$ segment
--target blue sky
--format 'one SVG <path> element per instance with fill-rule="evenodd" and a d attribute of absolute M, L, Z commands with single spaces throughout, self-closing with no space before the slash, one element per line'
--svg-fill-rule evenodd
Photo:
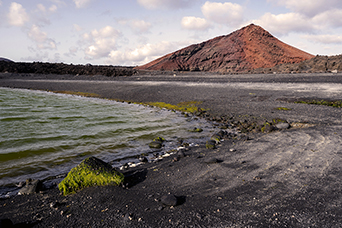
<path fill-rule="evenodd" d="M 128 65 L 132 66 L 144 64 L 156 58 L 194 43 L 198 43 L 218 36 L 228 34 L 246 25 L 253 23 L 259 25 L 284 42 L 313 54 L 328 55 L 336 55 L 342 53 L 342 0 L 247 0 L 237 1 L 173 0 L 15 0 L 0 0 L 0 56 L 17 61 L 30 62 L 34 61 L 51 62 L 60 62 L 78 64 L 95 64 Z"/>

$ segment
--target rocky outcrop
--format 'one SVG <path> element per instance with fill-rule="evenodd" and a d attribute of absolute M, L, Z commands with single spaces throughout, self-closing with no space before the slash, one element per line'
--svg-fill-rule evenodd
<path fill-rule="evenodd" d="M 313 58 L 304 61 L 299 63 L 291 64 L 283 64 L 279 65 L 269 68 L 261 68 L 253 70 L 251 73 L 335 73 L 342 72 L 342 55 L 328 56 L 320 56 L 318 55 Z"/>
<path fill-rule="evenodd" d="M 134 67 L 110 66 L 111 65 L 105 66 L 101 66 L 88 64 L 84 65 L 78 65 L 59 63 L 48 63 L 36 62 L 30 63 L 24 62 L 20 62 L 0 61 L 0 72 L 17 73 L 24 73 L 47 74 L 53 74 L 76 75 L 93 75 L 116 76 L 131 76 L 137 71 L 132 68 Z"/>
<path fill-rule="evenodd" d="M 247 72 L 254 69 L 272 67 L 279 64 L 288 63 L 298 63 L 313 58 L 314 56 L 284 43 L 273 36 L 261 27 L 253 24 L 236 31 L 228 35 L 222 36 L 197 44 L 192 45 L 164 56 L 144 65 L 136 67 L 135 69 L 142 70 L 194 71 L 203 71 L 229 73 L 230 72 Z"/>
<path fill-rule="evenodd" d="M 93 157 L 89 157 L 81 162 L 78 166 L 74 167 L 68 174 L 66 178 L 62 180 L 58 187 L 60 191 L 64 195 L 70 194 L 87 187 L 94 186 L 114 185 L 118 185 L 122 183 L 124 179 L 123 174 L 113 169 L 111 165 L 97 158 Z"/>

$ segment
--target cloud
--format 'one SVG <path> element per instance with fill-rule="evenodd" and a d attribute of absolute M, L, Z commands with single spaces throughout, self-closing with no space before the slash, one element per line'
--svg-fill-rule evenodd
<path fill-rule="evenodd" d="M 49 1 L 54 3 L 58 5 L 60 7 L 68 5 L 63 1 L 59 0 L 58 0 L 49 0 Z"/>
<path fill-rule="evenodd" d="M 130 50 L 126 50 L 125 52 L 119 51 L 111 51 L 109 55 L 108 64 L 121 65 L 139 65 L 144 64 L 173 51 L 174 51 L 186 45 L 193 43 L 189 41 L 183 42 L 175 42 L 163 41 L 156 44 L 151 44 L 149 43 Z"/>
<path fill-rule="evenodd" d="M 322 30 L 328 26 L 333 27 L 341 27 L 342 25 L 342 9 L 333 9 L 321 13 L 312 18 L 312 23 L 313 23 L 320 26 Z"/>
<path fill-rule="evenodd" d="M 150 10 L 163 9 L 176 9 L 185 8 L 192 4 L 192 3 L 196 1 L 197 0 L 137 0 L 138 3 L 145 8 Z"/>
<path fill-rule="evenodd" d="M 302 37 L 304 38 L 311 41 L 318 43 L 327 44 L 342 44 L 342 36 L 336 35 L 306 35 Z"/>
<path fill-rule="evenodd" d="M 76 8 L 83 8 L 87 7 L 92 0 L 73 0 L 74 4 L 75 2 Z"/>
<path fill-rule="evenodd" d="M 84 29 L 82 27 L 77 24 L 73 24 L 73 30 L 77 31 L 78 32 L 82 31 Z"/>
<path fill-rule="evenodd" d="M 280 5 L 282 5 L 293 11 L 298 13 L 303 14 L 309 17 L 312 17 L 325 11 L 337 8 L 341 8 L 342 6 L 342 1 L 338 0 L 314 0 L 316 1 L 308 0 L 270 0 L 268 1 L 276 2 Z"/>
<path fill-rule="evenodd" d="M 12 2 L 10 6 L 9 12 L 7 15 L 8 21 L 10 25 L 21 27 L 21 26 L 25 25 L 25 23 L 29 21 L 29 17 L 22 5 L 15 2 Z"/>
<path fill-rule="evenodd" d="M 47 33 L 46 32 L 42 32 L 38 26 L 36 25 L 32 25 L 32 26 L 28 33 L 28 37 L 35 42 L 37 47 L 39 50 L 44 49 L 56 49 L 56 42 L 52 39 L 47 37 Z"/>
<path fill-rule="evenodd" d="M 251 22 L 261 26 L 273 33 L 279 35 L 286 35 L 292 32 L 299 33 L 315 33 L 319 32 L 328 28 L 335 28 L 342 27 L 342 9 L 332 9 L 320 13 L 312 17 L 306 15 L 301 13 L 294 12 L 276 15 L 271 13 L 266 13 L 258 19 Z"/>
<path fill-rule="evenodd" d="M 227 2 L 223 3 L 215 2 L 211 2 L 207 1 L 202 7 L 201 9 L 204 16 L 209 20 L 215 22 L 219 24 L 224 24 L 232 26 L 235 26 L 239 24 L 243 21 L 243 8 L 241 5 L 234 3 Z"/>
<path fill-rule="evenodd" d="M 70 47 L 68 52 L 63 54 L 66 56 L 69 57 L 75 57 L 79 49 L 77 48 L 79 47 Z"/>
<path fill-rule="evenodd" d="M 121 32 L 117 30 L 110 26 L 107 26 L 99 30 L 96 29 L 91 31 L 90 33 L 84 33 L 82 37 L 82 40 L 80 41 L 81 45 L 85 47 L 84 49 L 86 57 L 86 59 L 97 59 L 108 56 L 112 50 L 116 50 L 116 42 L 117 38 L 121 36 Z"/>
<path fill-rule="evenodd" d="M 190 30 L 199 30 L 203 31 L 206 30 L 212 26 L 210 24 L 206 19 L 202 18 L 201 18 L 189 16 L 187 17 L 183 17 L 181 23 L 182 28 Z"/>
<path fill-rule="evenodd" d="M 315 28 L 310 21 L 310 19 L 301 14 L 297 13 L 292 13 L 280 14 L 276 15 L 269 13 L 265 13 L 261 18 L 257 20 L 253 20 L 252 22 L 261 26 L 272 33 L 279 35 L 286 35 L 291 32 L 313 32 Z"/>
<path fill-rule="evenodd" d="M 2 6 L 2 0 L 0 0 L 0 6 Z"/>
<path fill-rule="evenodd" d="M 49 11 L 52 12 L 56 12 L 58 8 L 57 7 L 56 5 L 52 5 L 49 7 Z"/>
<path fill-rule="evenodd" d="M 152 24 L 143 20 L 131 19 L 118 19 L 117 22 L 123 25 L 128 25 L 135 33 L 139 34 L 148 33 L 150 29 L 152 26 Z"/>

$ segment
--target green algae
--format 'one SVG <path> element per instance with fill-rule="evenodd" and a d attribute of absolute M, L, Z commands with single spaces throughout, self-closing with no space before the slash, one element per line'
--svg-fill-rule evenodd
<path fill-rule="evenodd" d="M 199 108 L 196 106 L 199 105 L 203 102 L 193 101 L 187 101 L 185 102 L 181 102 L 176 105 L 171 104 L 163 102 L 145 102 L 139 103 L 139 104 L 152 106 L 160 108 L 164 108 L 170 110 L 180 111 L 183 112 L 194 113 L 198 112 Z"/>
<path fill-rule="evenodd" d="M 195 128 L 189 130 L 189 132 L 194 132 L 199 133 L 203 131 L 203 130 L 204 129 L 200 128 L 195 127 Z"/>
<path fill-rule="evenodd" d="M 64 195 L 72 194 L 87 187 L 96 186 L 115 185 L 119 185 L 124 181 L 124 177 L 121 173 L 114 170 L 109 164 L 102 161 L 94 157 L 89 157 L 81 162 L 80 164 L 73 168 L 63 180 L 59 183 L 58 187 L 61 193 Z"/>
<path fill-rule="evenodd" d="M 282 107 L 279 107 L 275 108 L 275 110 L 284 111 L 289 111 L 293 109 L 290 108 Z"/>
<path fill-rule="evenodd" d="M 319 105 L 329 106 L 337 108 L 341 108 L 342 106 L 342 100 L 316 100 L 312 99 L 314 100 L 309 100 L 295 101 L 294 103 L 310 104 Z"/>

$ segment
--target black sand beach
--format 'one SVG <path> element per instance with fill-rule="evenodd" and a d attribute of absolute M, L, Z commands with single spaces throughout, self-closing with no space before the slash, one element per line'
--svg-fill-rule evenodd
<path fill-rule="evenodd" d="M 204 144 L 185 151 L 186 156 L 175 160 L 173 155 L 155 163 L 151 163 L 128 169 L 124 171 L 128 185 L 124 187 L 94 187 L 83 190 L 73 195 L 63 196 L 54 188 L 33 195 L 18 196 L 0 200 L 0 209 L 1 219 L 9 219 L 14 223 L 14 227 L 341 227 L 342 219 L 342 182 L 341 153 L 342 137 L 341 109 L 327 106 L 292 103 L 291 101 L 309 99 L 342 99 L 342 74 L 248 75 L 220 75 L 199 73 L 148 75 L 138 75 L 125 77 L 13 74 L 4 72 L 0 77 L 0 87 L 25 88 L 38 90 L 83 92 L 97 94 L 101 97 L 132 102 L 164 102 L 172 104 L 189 101 L 201 102 L 199 107 L 208 111 L 202 116 L 211 120 L 216 125 L 221 126 L 226 123 L 232 123 L 244 130 L 243 126 L 247 123 L 278 119 L 286 120 L 292 127 L 288 129 L 273 131 L 269 133 L 255 132 L 242 132 L 240 137 L 231 139 L 227 138 L 213 150 L 206 149 Z M 177 200 L 177 206 L 166 206 L 159 201 L 167 195 L 174 195 Z"/>

